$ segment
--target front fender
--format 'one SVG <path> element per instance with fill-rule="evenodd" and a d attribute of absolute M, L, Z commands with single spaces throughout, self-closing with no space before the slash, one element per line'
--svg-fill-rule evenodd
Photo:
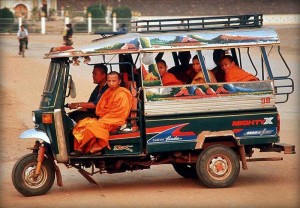
<path fill-rule="evenodd" d="M 38 131 L 35 129 L 31 129 L 27 130 L 21 133 L 19 137 L 21 139 L 32 139 L 30 138 L 36 139 L 40 139 L 49 144 L 50 144 L 50 140 L 46 133 L 42 131 Z"/>

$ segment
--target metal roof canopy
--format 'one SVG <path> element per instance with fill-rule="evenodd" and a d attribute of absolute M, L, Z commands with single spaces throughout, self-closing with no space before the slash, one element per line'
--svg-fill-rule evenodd
<path fill-rule="evenodd" d="M 213 25 L 216 23 L 215 19 L 219 18 L 224 19 L 224 18 L 231 19 L 231 24 L 235 23 L 240 25 L 239 30 L 238 27 L 231 28 L 226 25 L 218 29 L 214 26 L 209 28 L 205 26 L 205 30 L 198 29 L 174 31 L 174 30 L 150 31 L 120 34 L 118 32 L 110 34 L 112 36 L 95 40 L 91 43 L 85 45 L 71 50 L 46 53 L 44 58 L 72 57 L 77 56 L 92 56 L 114 54 L 137 53 L 171 51 L 178 51 L 197 50 L 223 48 L 234 47 L 240 47 L 274 45 L 278 45 L 280 42 L 278 35 L 273 29 L 267 28 L 259 28 L 262 24 L 262 15 L 241 15 L 239 16 L 227 16 L 204 18 L 205 20 L 213 20 Z M 202 18 L 188 18 L 189 19 L 204 19 Z M 234 20 L 231 18 L 238 18 L 239 20 Z M 147 20 L 142 20 L 140 22 L 144 22 Z M 183 19 L 175 19 L 179 21 Z M 168 21 L 173 19 L 163 20 Z"/>

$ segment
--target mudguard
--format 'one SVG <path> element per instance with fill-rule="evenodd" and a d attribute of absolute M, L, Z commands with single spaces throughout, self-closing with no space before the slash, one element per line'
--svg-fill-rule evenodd
<path fill-rule="evenodd" d="M 50 144 L 50 140 L 46 133 L 42 131 L 38 131 L 35 129 L 31 129 L 27 130 L 21 133 L 19 137 L 21 139 L 32 139 L 30 138 L 36 139 L 40 139 L 49 144 Z"/>

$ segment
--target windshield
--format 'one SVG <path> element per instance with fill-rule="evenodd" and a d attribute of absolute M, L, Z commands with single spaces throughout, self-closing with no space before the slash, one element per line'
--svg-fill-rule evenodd
<path fill-rule="evenodd" d="M 54 89 L 56 81 L 57 81 L 58 74 L 61 64 L 62 63 L 56 62 L 51 62 L 50 65 L 48 73 L 47 78 L 44 89 L 44 92 L 48 93 L 52 93 Z"/>

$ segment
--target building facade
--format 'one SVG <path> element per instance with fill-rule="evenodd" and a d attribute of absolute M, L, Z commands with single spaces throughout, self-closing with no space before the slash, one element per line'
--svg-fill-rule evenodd
<path fill-rule="evenodd" d="M 57 11 L 57 0 L 0 0 L 0 7 L 1 9 L 5 7 L 9 9 L 13 12 L 16 17 L 22 17 L 27 18 L 27 19 L 31 17 L 33 13 L 37 13 L 41 14 L 42 12 L 47 16 L 51 10 L 55 9 L 53 10 Z"/>

